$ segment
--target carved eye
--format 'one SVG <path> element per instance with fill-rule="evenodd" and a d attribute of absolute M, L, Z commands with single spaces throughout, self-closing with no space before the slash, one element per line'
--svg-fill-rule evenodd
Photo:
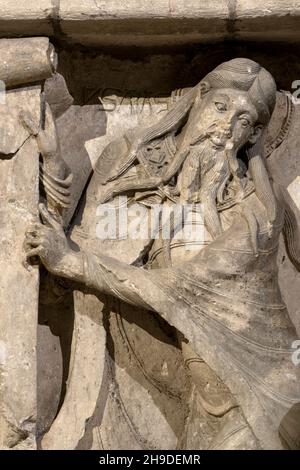
<path fill-rule="evenodd" d="M 222 112 L 227 110 L 226 104 L 221 102 L 215 102 L 215 106 L 218 111 Z"/>
<path fill-rule="evenodd" d="M 240 121 L 242 126 L 245 128 L 250 126 L 250 121 L 248 119 L 244 118 L 243 117 Z"/>

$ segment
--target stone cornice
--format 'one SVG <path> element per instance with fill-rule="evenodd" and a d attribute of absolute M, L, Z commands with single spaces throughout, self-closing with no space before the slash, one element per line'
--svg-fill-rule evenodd
<path fill-rule="evenodd" d="M 161 46 L 211 42 L 229 39 L 268 41 L 298 41 L 300 37 L 300 0 L 289 1 L 285 0 L 267 0 L 263 2 L 256 0 L 136 0 L 0 0 L 0 37 L 9 37 L 43 35 L 50 36 L 71 43 L 78 43 L 89 46 L 121 45 L 129 46 L 134 45 L 140 46 L 155 45 Z"/>

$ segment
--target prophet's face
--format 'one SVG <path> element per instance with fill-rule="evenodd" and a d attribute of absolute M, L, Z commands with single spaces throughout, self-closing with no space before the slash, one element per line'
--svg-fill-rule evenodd
<path fill-rule="evenodd" d="M 211 90 L 203 95 L 200 103 L 192 117 L 191 143 L 196 143 L 198 138 L 207 137 L 214 149 L 223 150 L 228 146 L 237 151 L 248 142 L 252 144 L 256 141 L 261 133 L 262 126 L 257 124 L 258 118 L 258 114 L 249 97 L 247 92 L 232 89 L 222 88 L 224 89 Z"/>

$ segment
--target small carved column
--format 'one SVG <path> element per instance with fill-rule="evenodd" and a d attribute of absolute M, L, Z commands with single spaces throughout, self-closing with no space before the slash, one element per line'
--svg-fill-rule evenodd
<path fill-rule="evenodd" d="M 1 95 L 0 114 L 0 448 L 29 449 L 36 449 L 36 435 L 35 430 L 37 402 L 36 365 L 36 342 L 38 313 L 39 273 L 38 267 L 28 267 L 24 262 L 23 246 L 25 230 L 29 223 L 38 220 L 39 184 L 39 154 L 36 141 L 21 124 L 20 113 L 30 112 L 37 124 L 41 123 L 41 100 L 42 80 L 48 78 L 52 72 L 52 51 L 47 38 L 29 38 L 23 39 L 0 40 L 0 77 L 3 91 Z"/>

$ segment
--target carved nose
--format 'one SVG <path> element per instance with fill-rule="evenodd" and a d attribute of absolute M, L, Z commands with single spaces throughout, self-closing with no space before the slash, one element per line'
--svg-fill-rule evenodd
<path fill-rule="evenodd" d="M 222 139 L 223 138 L 230 139 L 232 137 L 232 133 L 231 128 L 222 126 L 223 127 L 219 127 L 218 131 L 214 133 L 217 136 Z"/>
<path fill-rule="evenodd" d="M 232 133 L 231 126 L 229 123 L 227 123 L 222 126 L 222 130 L 224 134 L 227 138 L 231 138 L 232 137 Z"/>

